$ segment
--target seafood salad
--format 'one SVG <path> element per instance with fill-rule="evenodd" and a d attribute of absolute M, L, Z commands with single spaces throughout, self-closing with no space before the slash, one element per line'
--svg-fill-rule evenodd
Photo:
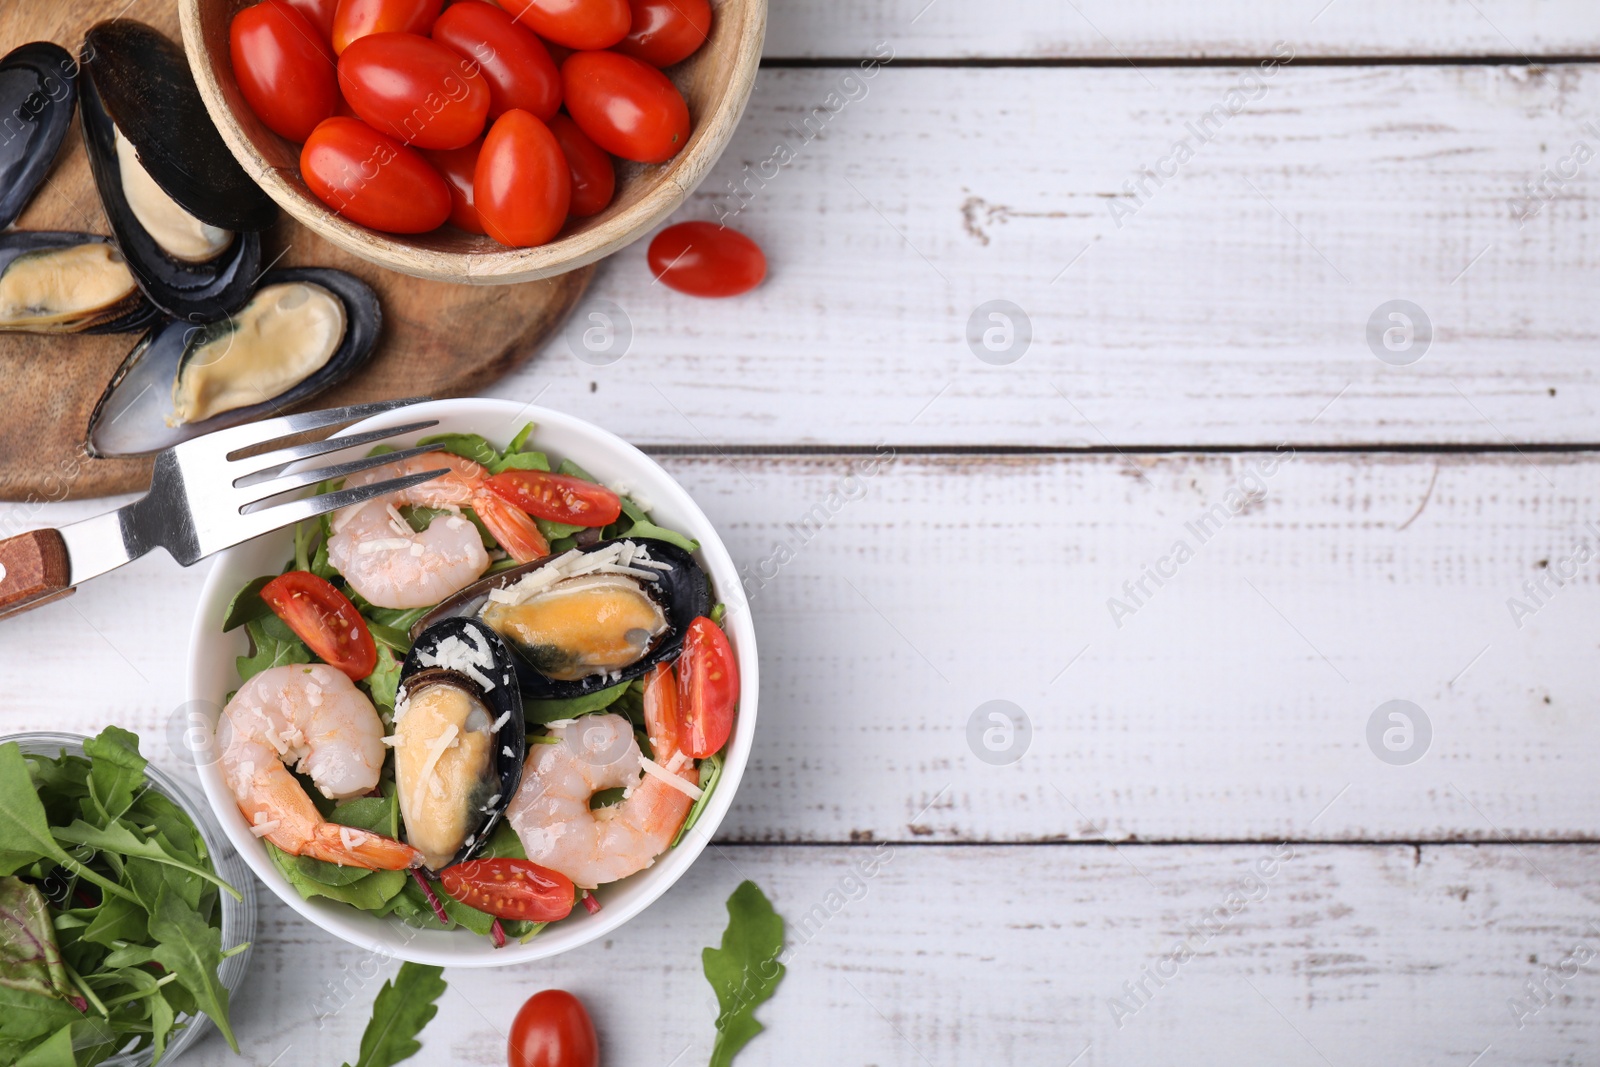
<path fill-rule="evenodd" d="M 245 629 L 252 651 L 238 659 L 239 683 L 218 721 L 216 752 L 224 784 L 278 869 L 298 891 L 425 928 L 464 929 L 494 940 L 526 939 L 578 907 L 601 908 L 596 891 L 650 866 L 689 832 L 716 786 L 739 700 L 738 668 L 694 540 L 652 522 L 646 503 L 536 449 L 530 424 L 503 451 L 478 434 L 438 434 L 345 484 L 366 484 L 410 473 L 440 472 L 430 481 L 300 525 L 285 570 L 253 580 L 234 596 L 223 629 Z"/>

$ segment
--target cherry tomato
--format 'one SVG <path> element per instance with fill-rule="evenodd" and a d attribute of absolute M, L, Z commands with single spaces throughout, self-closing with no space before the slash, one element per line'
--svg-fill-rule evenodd
<path fill-rule="evenodd" d="M 307 571 L 291 571 L 274 578 L 261 589 L 261 598 L 320 659 L 358 681 L 370 675 L 378 664 L 376 646 L 365 621 L 351 600 L 326 580 Z"/>
<path fill-rule="evenodd" d="M 562 228 L 570 206 L 571 182 L 569 168 L 554 135 L 544 123 L 527 111 L 513 110 L 498 118 L 486 136 L 474 176 L 475 201 L 482 223 L 489 236 L 507 246 L 524 247 L 544 244 Z"/>
<path fill-rule="evenodd" d="M 590 1017 L 579 999 L 564 990 L 545 990 L 528 999 L 515 1017 L 508 1045 L 508 1067 L 599 1067 L 598 1040 Z"/>
<path fill-rule="evenodd" d="M 569 213 L 576 217 L 590 217 L 603 211 L 613 199 L 616 185 L 615 170 L 611 156 L 589 139 L 569 116 L 557 113 L 548 123 L 567 160 L 572 180 L 572 192 Z"/>
<path fill-rule="evenodd" d="M 449 221 L 460 229 L 477 234 L 485 233 L 474 202 L 473 184 L 476 166 L 484 142 L 481 138 L 461 148 L 450 150 L 428 150 L 422 154 L 446 182 L 450 189 L 452 205 Z"/>
<path fill-rule="evenodd" d="M 339 0 L 333 24 L 331 42 L 336 53 L 341 55 L 348 46 L 359 38 L 375 33 L 400 32 L 427 35 L 440 12 L 444 0 Z"/>
<path fill-rule="evenodd" d="M 572 911 L 575 897 L 574 884 L 566 876 L 523 859 L 498 858 L 467 861 L 447 867 L 439 872 L 440 883 L 451 897 L 464 904 L 502 919 L 547 922 L 563 919 Z"/>
<path fill-rule="evenodd" d="M 298 12 L 319 31 L 324 43 L 331 43 L 334 21 L 339 0 L 282 0 Z"/>
<path fill-rule="evenodd" d="M 523 109 L 546 121 L 556 114 L 561 102 L 560 74 L 542 41 L 498 7 L 476 0 L 454 4 L 441 15 L 432 30 L 432 39 L 477 64 L 491 92 L 488 118 L 491 122 L 510 109 Z"/>
<path fill-rule="evenodd" d="M 766 259 L 759 246 L 742 233 L 708 221 L 678 223 L 663 230 L 650 243 L 647 258 L 652 273 L 666 285 L 687 294 L 704 297 L 722 297 L 738 295 L 755 288 L 766 276 Z"/>
<path fill-rule="evenodd" d="M 689 626 L 677 665 L 679 689 L 679 743 L 682 751 L 696 759 L 709 757 L 721 749 L 730 735 L 739 696 L 739 676 L 736 658 L 722 629 L 707 617 L 697 617 Z"/>
<path fill-rule="evenodd" d="M 339 86 L 352 107 L 370 126 L 417 148 L 452 149 L 468 144 L 483 132 L 490 99 L 488 84 L 472 61 L 427 38 L 405 33 L 376 33 L 361 38 L 348 47 L 338 60 Z"/>
<path fill-rule="evenodd" d="M 617 520 L 621 512 L 620 497 L 608 488 L 576 477 L 543 471 L 512 469 L 488 478 L 485 486 L 497 496 L 533 516 L 555 522 L 588 527 L 603 527 Z"/>
<path fill-rule="evenodd" d="M 614 46 L 616 51 L 632 56 L 659 68 L 671 66 L 685 59 L 701 47 L 708 38 L 712 19 L 712 11 L 708 0 L 630 0 L 631 24 L 627 37 Z"/>
<path fill-rule="evenodd" d="M 251 109 L 273 133 L 302 144 L 317 124 L 333 114 L 338 93 L 334 72 L 335 56 L 313 27 L 300 13 L 281 0 L 269 0 L 241 10 L 230 24 L 230 51 L 238 86 Z"/>
<path fill-rule="evenodd" d="M 584 133 L 603 149 L 624 159 L 646 163 L 665 162 L 683 148 L 691 131 L 688 107 L 676 87 L 660 71 L 634 58 L 611 52 L 575 52 L 562 67 L 563 91 L 567 109 Z"/>
<path fill-rule="evenodd" d="M 302 148 L 300 163 L 302 175 L 310 190 L 338 213 L 359 224 L 392 233 L 422 233 L 436 228 L 448 219 L 451 209 L 451 195 L 446 183 L 417 152 L 357 120 L 335 116 L 318 125 Z"/>
<path fill-rule="evenodd" d="M 501 6 L 540 37 L 566 47 L 583 50 L 607 48 L 622 40 L 629 31 L 631 17 L 627 0 L 499 0 Z"/>

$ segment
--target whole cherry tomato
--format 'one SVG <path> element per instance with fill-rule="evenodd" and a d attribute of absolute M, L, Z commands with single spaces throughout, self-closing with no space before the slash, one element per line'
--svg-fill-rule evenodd
<path fill-rule="evenodd" d="M 484 485 L 489 491 L 531 515 L 555 522 L 586 527 L 603 527 L 615 521 L 621 513 L 621 502 L 617 494 L 608 488 L 576 477 L 543 471 L 511 469 L 490 477 Z"/>
<path fill-rule="evenodd" d="M 765 278 L 766 258 L 757 243 L 738 231 L 707 221 L 677 223 L 663 230 L 650 243 L 647 258 L 652 273 L 667 286 L 687 294 L 704 297 L 722 297 L 738 295 L 753 289 Z"/>
<path fill-rule="evenodd" d="M 525 859 L 494 858 L 468 861 L 447 867 L 439 872 L 440 883 L 450 896 L 460 902 L 501 919 L 551 922 L 566 918 L 574 906 L 575 890 L 573 882 L 563 874 L 540 866 Z"/>
<path fill-rule="evenodd" d="M 731 733 L 740 687 L 737 661 L 723 630 L 709 618 L 697 617 L 689 626 L 678 662 L 679 743 L 682 751 L 696 759 L 709 757 L 721 749 Z"/>
<path fill-rule="evenodd" d="M 348 46 L 356 40 L 370 34 L 385 32 L 404 32 L 427 36 L 440 11 L 444 0 L 339 0 L 333 24 L 331 42 L 336 53 L 341 55 Z"/>
<path fill-rule="evenodd" d="M 296 143 L 303 143 L 317 124 L 334 113 L 338 92 L 334 71 L 335 56 L 313 27 L 301 14 L 282 0 L 269 0 L 241 10 L 230 23 L 230 51 L 237 82 L 248 105 L 270 130 Z"/>
<path fill-rule="evenodd" d="M 261 589 L 260 597 L 320 659 L 358 681 L 371 674 L 377 665 L 376 646 L 368 626 L 351 600 L 325 579 L 306 571 L 289 571 L 275 578 Z"/>
<path fill-rule="evenodd" d="M 515 1017 L 508 1045 L 508 1067 L 599 1067 L 598 1040 L 590 1017 L 579 999 L 564 990 L 545 990 L 528 999 Z"/>
<path fill-rule="evenodd" d="M 468 0 L 449 7 L 435 23 L 431 38 L 477 64 L 491 92 L 488 117 L 491 122 L 510 109 L 524 109 L 546 122 L 556 113 L 561 103 L 560 74 L 546 47 L 537 37 L 499 8 L 478 0 Z"/>
<path fill-rule="evenodd" d="M 590 217 L 603 211 L 614 198 L 616 178 L 612 157 L 588 138 L 570 117 L 564 114 L 558 114 L 547 122 L 568 162 L 572 181 L 572 192 L 569 213 L 576 217 Z"/>
<path fill-rule="evenodd" d="M 288 5 L 296 10 L 320 32 L 323 42 L 331 44 L 334 21 L 339 0 L 284 0 Z"/>
<path fill-rule="evenodd" d="M 500 4 L 520 22 L 546 40 L 574 49 L 604 49 L 616 44 L 628 33 L 632 21 L 627 0 L 500 0 Z"/>
<path fill-rule="evenodd" d="M 701 47 L 709 36 L 712 18 L 712 11 L 708 0 L 630 0 L 631 24 L 628 34 L 614 47 L 616 51 L 632 56 L 659 68 L 671 66 L 685 59 Z"/>
<path fill-rule="evenodd" d="M 300 161 L 302 176 L 312 192 L 342 216 L 362 225 L 392 233 L 424 233 L 446 222 L 451 210 L 451 196 L 448 186 L 419 153 L 357 120 L 335 116 L 324 121 L 314 130 L 302 149 Z"/>
<path fill-rule="evenodd" d="M 660 71 L 639 60 L 612 52 L 585 51 L 572 54 L 562 66 L 563 93 L 568 112 L 582 129 L 601 148 L 624 159 L 646 163 L 662 163 L 679 152 L 689 140 L 690 118 L 686 102 L 675 86 Z"/>
<path fill-rule="evenodd" d="M 545 243 L 559 231 L 567 218 L 571 192 L 570 170 L 555 137 L 544 123 L 527 111 L 513 110 L 498 118 L 487 134 L 474 176 L 475 203 L 487 234 L 507 246 L 526 247 Z"/>
<path fill-rule="evenodd" d="M 376 33 L 353 42 L 338 59 L 339 88 L 356 112 L 372 127 L 415 147 L 437 149 L 460 148 L 482 134 L 490 101 L 489 86 L 473 62 L 431 39 L 407 33 Z"/>
<path fill-rule="evenodd" d="M 461 148 L 450 150 L 429 150 L 423 152 L 424 157 L 445 180 L 450 190 L 452 205 L 449 221 L 459 228 L 471 233 L 482 234 L 486 232 L 476 209 L 473 188 L 476 165 L 484 142 L 481 138 Z"/>

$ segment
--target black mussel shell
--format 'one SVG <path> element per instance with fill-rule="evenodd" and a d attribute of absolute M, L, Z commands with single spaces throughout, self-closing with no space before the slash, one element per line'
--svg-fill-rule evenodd
<path fill-rule="evenodd" d="M 82 53 L 83 66 L 101 107 L 137 150 L 142 165 L 169 196 L 202 222 L 232 231 L 260 232 L 273 226 L 279 209 L 237 162 L 210 118 L 181 46 L 151 26 L 129 19 L 116 19 L 95 25 L 87 32 Z"/>
<path fill-rule="evenodd" d="M 346 306 L 346 336 L 326 365 L 305 380 L 269 401 L 220 413 L 201 422 L 171 427 L 165 421 L 173 412 L 172 389 L 196 325 L 171 320 L 150 331 L 135 347 L 113 378 L 91 416 L 88 439 L 91 454 L 101 457 L 146 456 L 200 435 L 291 410 L 351 376 L 369 361 L 382 329 L 382 310 L 374 290 L 353 275 L 327 268 L 295 268 L 269 272 L 260 279 L 260 289 L 280 283 L 312 282 L 332 292 Z"/>
<path fill-rule="evenodd" d="M 54 328 L 23 330 L 19 332 L 104 334 L 138 331 L 161 317 L 159 311 L 152 306 L 138 289 L 134 289 L 126 298 L 104 307 L 85 312 L 80 319 Z M 101 244 L 116 248 L 107 237 L 89 234 L 53 231 L 48 232 L 13 231 L 0 234 L 0 279 L 16 259 L 27 254 L 72 248 L 87 244 Z M 12 329 L 0 322 L 0 333 Z"/>
<path fill-rule="evenodd" d="M 659 663 L 674 661 L 679 655 L 688 626 L 697 616 L 708 615 L 712 607 L 709 579 L 690 553 L 668 542 L 641 538 L 623 538 L 600 541 L 575 551 L 594 552 L 627 539 L 646 545 L 653 560 L 671 565 L 662 571 L 659 583 L 640 583 L 661 606 L 669 627 L 642 658 L 616 674 L 595 675 L 576 680 L 556 680 L 544 675 L 510 645 L 524 696 L 534 700 L 567 699 L 586 695 L 647 674 Z M 415 625 L 412 637 L 445 619 L 456 617 L 476 618 L 488 602 L 490 590 L 512 586 L 527 574 L 566 554 L 558 553 L 498 573 L 475 583 L 441 604 Z"/>
<path fill-rule="evenodd" d="M 193 323 L 214 322 L 243 306 L 251 297 L 263 266 L 260 231 L 271 224 L 277 209 L 241 170 L 222 142 L 200 101 L 182 51 L 163 35 L 140 23 L 117 20 L 92 28 L 84 44 L 80 116 L 86 150 L 105 211 L 122 252 L 149 299 L 171 317 Z M 174 257 L 157 243 L 134 216 L 122 187 L 114 134 L 119 127 L 136 149 L 142 167 L 181 207 L 207 224 L 236 231 L 231 244 L 210 260 L 194 263 Z M 259 212 L 254 205 L 264 200 L 271 213 Z M 243 219 L 248 227 L 228 224 Z"/>
<path fill-rule="evenodd" d="M 514 658 L 500 636 L 478 620 L 462 618 L 444 619 L 424 631 L 415 641 L 402 666 L 399 700 L 410 690 L 442 680 L 466 690 L 482 701 L 496 721 L 507 718 L 495 737 L 495 774 L 498 784 L 494 802 L 486 807 L 481 825 L 471 833 L 470 842 L 451 859 L 450 864 L 466 861 L 485 845 L 514 797 L 521 780 L 526 751 L 526 727 L 521 696 L 516 678 Z M 484 672 L 495 685 L 487 692 L 467 674 L 444 667 L 423 664 L 423 660 L 436 654 L 440 645 L 452 636 L 471 648 L 477 647 L 474 635 L 489 646 L 496 665 L 493 672 Z"/>
<path fill-rule="evenodd" d="M 0 59 L 0 164 L 0 230 L 13 224 L 46 176 L 70 126 L 77 99 L 77 62 L 66 50 L 51 42 L 34 42 L 20 46 Z"/>

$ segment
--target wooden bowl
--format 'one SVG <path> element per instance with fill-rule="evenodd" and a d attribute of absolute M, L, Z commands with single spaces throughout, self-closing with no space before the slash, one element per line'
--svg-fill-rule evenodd
<path fill-rule="evenodd" d="M 685 148 L 667 163 L 652 165 L 619 162 L 617 190 L 613 203 L 597 217 L 571 221 L 554 240 L 539 247 L 515 249 L 447 225 L 423 235 L 395 235 L 372 230 L 341 218 L 310 192 L 299 174 L 299 146 L 271 132 L 246 105 L 233 73 L 229 47 L 229 28 L 233 15 L 256 0 L 178 0 L 183 41 L 198 88 L 221 135 L 243 167 L 282 208 L 306 227 L 342 248 L 373 263 L 414 277 L 491 286 L 532 281 L 567 272 L 598 260 L 645 235 L 669 216 L 707 175 L 729 141 L 753 87 L 765 32 L 767 0 L 712 0 L 714 15 L 711 37 L 697 53 L 667 72 L 687 99 L 693 130 Z"/>

